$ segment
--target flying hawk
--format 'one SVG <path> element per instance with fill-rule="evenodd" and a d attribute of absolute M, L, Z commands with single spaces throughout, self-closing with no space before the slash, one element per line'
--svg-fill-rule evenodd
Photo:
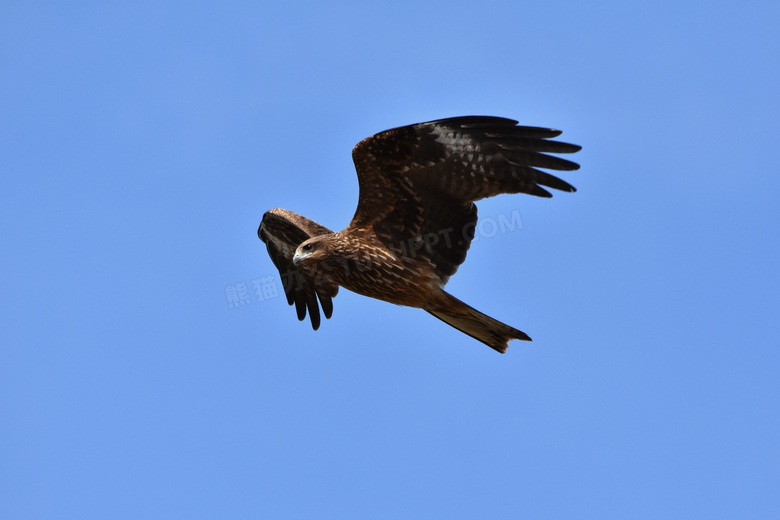
<path fill-rule="evenodd" d="M 469 116 L 438 120 L 386 130 L 361 141 L 352 151 L 359 184 L 359 200 L 354 217 L 347 228 L 337 233 L 305 217 L 283 209 L 272 209 L 264 214 L 258 232 L 282 278 L 288 304 L 295 305 L 299 321 L 304 319 L 308 310 L 314 331 L 321 325 L 318 301 L 326 318 L 332 317 L 333 300 L 340 286 L 357 293 L 399 305 L 421 308 L 453 327 L 504 354 L 511 339 L 532 340 L 527 335 L 476 310 L 444 291 L 443 287 L 466 258 L 478 217 L 474 201 L 504 193 L 525 193 L 542 197 L 552 197 L 544 187 L 570 192 L 576 191 L 572 185 L 537 168 L 567 171 L 577 170 L 580 165 L 546 153 L 575 153 L 582 147 L 550 140 L 562 133 L 554 129 L 518 126 L 516 121 L 499 117 Z"/>

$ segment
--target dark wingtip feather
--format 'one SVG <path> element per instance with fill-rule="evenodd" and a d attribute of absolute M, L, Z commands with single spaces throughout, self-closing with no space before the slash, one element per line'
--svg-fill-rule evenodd
<path fill-rule="evenodd" d="M 306 301 L 308 309 L 313 330 L 317 330 L 319 328 L 321 321 L 317 299 L 313 291 L 306 296 Z"/>
<path fill-rule="evenodd" d="M 541 185 L 554 189 L 571 193 L 576 192 L 576 188 L 567 182 L 559 178 L 539 170 L 535 170 L 536 175 L 535 182 Z"/>
<path fill-rule="evenodd" d="M 294 295 L 294 302 L 298 319 L 299 321 L 303 321 L 306 316 L 306 305 L 305 298 L 302 292 L 297 291 L 293 291 Z"/>
<path fill-rule="evenodd" d="M 472 128 L 496 126 L 509 127 L 517 125 L 518 121 L 507 118 L 492 116 L 473 116 L 461 116 L 441 119 L 430 121 L 424 124 L 436 124 L 450 126 L 455 126 L 463 128 Z"/>
<path fill-rule="evenodd" d="M 315 312 L 310 312 L 310 316 L 311 320 L 312 328 L 315 332 L 320 326 L 320 317 L 319 312 L 313 313 Z"/>
<path fill-rule="evenodd" d="M 333 303 L 331 297 L 323 296 L 318 293 L 317 295 L 321 305 L 324 316 L 325 315 L 326 319 L 330 319 L 332 317 L 333 309 Z"/>
<path fill-rule="evenodd" d="M 547 139 L 557 137 L 562 134 L 562 131 L 556 129 L 540 127 L 524 126 L 518 126 L 508 129 L 502 129 L 502 132 L 517 137 L 536 138 Z"/>
<path fill-rule="evenodd" d="M 534 184 L 527 192 L 529 194 L 545 198 L 550 198 L 553 196 L 546 190 L 538 185 Z"/>

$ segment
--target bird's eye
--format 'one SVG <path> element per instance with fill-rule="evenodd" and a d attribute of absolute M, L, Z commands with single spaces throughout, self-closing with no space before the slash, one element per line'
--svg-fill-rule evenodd
<path fill-rule="evenodd" d="M 311 251 L 313 249 L 313 245 L 311 244 L 305 244 L 302 249 L 307 252 Z"/>

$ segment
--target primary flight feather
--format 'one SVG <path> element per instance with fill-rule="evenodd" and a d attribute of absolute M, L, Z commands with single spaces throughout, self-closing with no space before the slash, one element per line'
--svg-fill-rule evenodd
<path fill-rule="evenodd" d="M 320 306 L 326 318 L 332 317 L 333 301 L 340 286 L 359 294 L 400 305 L 422 308 L 446 323 L 504 354 L 511 339 L 530 340 L 524 333 L 475 310 L 442 289 L 465 259 L 473 237 L 477 219 L 476 200 L 504 193 L 522 193 L 551 198 L 545 187 L 570 192 L 577 191 L 568 183 L 539 169 L 570 171 L 580 168 L 576 163 L 548 154 L 575 153 L 582 147 L 552 140 L 562 132 L 552 129 L 517 126 L 517 121 L 498 117 L 468 116 L 433 121 L 386 130 L 360 141 L 352 153 L 359 181 L 359 200 L 354 217 L 345 230 L 335 232 L 300 215 L 279 208 L 265 212 L 258 233 L 281 276 L 288 303 L 295 306 L 300 321 L 309 314 L 314 330 L 320 326 Z"/>

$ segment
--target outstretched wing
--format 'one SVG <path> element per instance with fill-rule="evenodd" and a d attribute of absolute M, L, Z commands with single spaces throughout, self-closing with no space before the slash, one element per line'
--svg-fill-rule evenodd
<path fill-rule="evenodd" d="M 365 139 L 352 150 L 358 176 L 360 192 L 358 206 L 349 228 L 354 232 L 373 230 L 382 242 L 400 254 L 424 255 L 433 262 L 444 283 L 464 260 L 474 234 L 477 212 L 474 201 L 504 193 L 524 193 L 544 197 L 552 197 L 545 187 L 571 192 L 577 191 L 572 185 L 538 168 L 567 171 L 579 169 L 579 164 L 547 154 L 577 152 L 581 146 L 549 140 L 561 134 L 559 130 L 519 126 L 515 120 L 485 116 L 468 116 L 434 121 L 391 129 Z"/>
<path fill-rule="evenodd" d="M 332 315 L 333 309 L 332 298 L 338 294 L 338 286 L 326 280 L 307 276 L 293 265 L 292 259 L 297 247 L 306 240 L 314 236 L 333 233 L 331 230 L 305 217 L 283 209 L 272 209 L 265 213 L 258 230 L 258 236 L 266 244 L 269 255 L 279 271 L 289 305 L 295 305 L 299 321 L 304 320 L 308 309 L 313 329 L 318 330 L 320 323 L 318 300 L 324 314 L 328 320 Z"/>

